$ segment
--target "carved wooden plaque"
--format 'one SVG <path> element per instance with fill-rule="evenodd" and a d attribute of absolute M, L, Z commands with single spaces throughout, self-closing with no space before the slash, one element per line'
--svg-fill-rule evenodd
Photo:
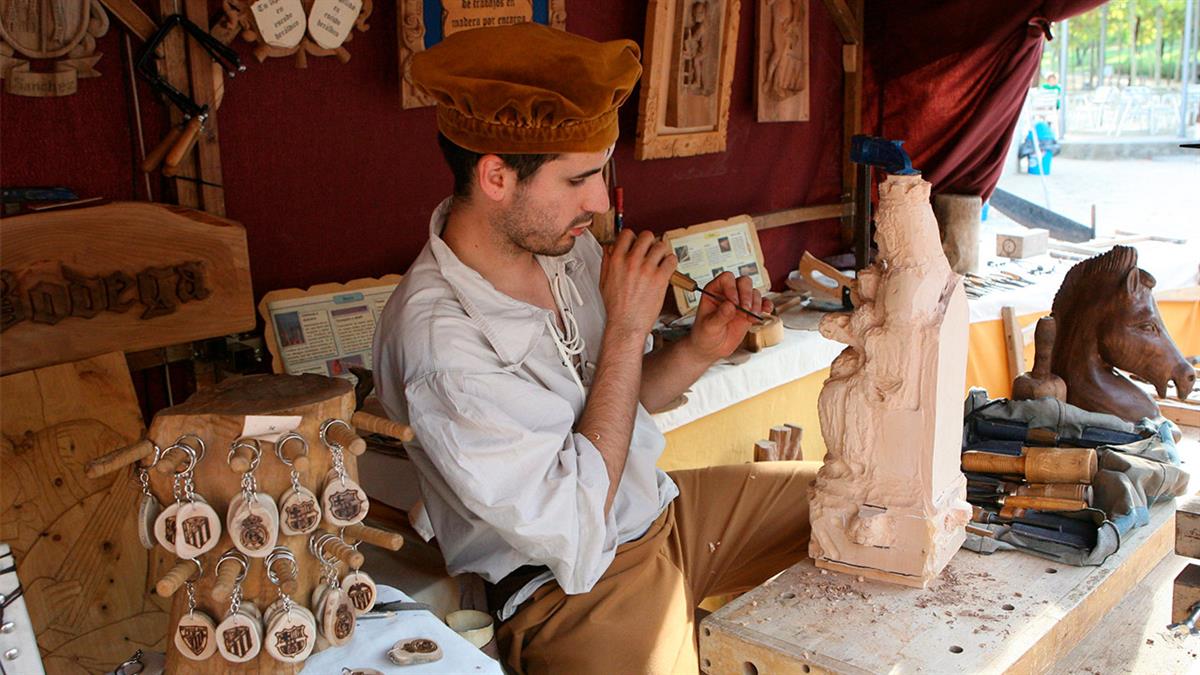
<path fill-rule="evenodd" d="M 562 30 L 566 29 L 566 0 L 472 0 L 468 3 L 461 0 L 399 0 L 398 25 L 402 104 L 405 109 L 430 106 L 434 104 L 433 100 L 416 89 L 411 80 L 411 59 L 414 54 L 433 46 L 449 35 L 462 30 L 492 26 L 508 25 L 525 21 L 534 21 Z"/>
<path fill-rule="evenodd" d="M 225 0 L 222 4 L 224 14 L 212 31 L 215 38 L 228 43 L 238 36 L 254 45 L 253 54 L 260 63 L 270 57 L 293 56 L 298 68 L 307 68 L 307 56 L 335 56 L 341 63 L 349 62 L 351 55 L 345 44 L 353 39 L 353 28 L 363 33 L 369 29 L 368 21 L 373 11 L 373 0 L 247 0 Z"/>
<path fill-rule="evenodd" d="M 149 203 L 125 202 L 87 208 L 18 216 L 0 220 L 0 236 L 5 244 L 0 252 L 3 348 L 0 352 L 0 372 L 8 373 L 92 356 L 106 352 L 143 350 L 253 329 L 255 322 L 245 232 L 240 224 L 198 211 Z"/>
<path fill-rule="evenodd" d="M 651 0 L 648 7 L 641 95 L 635 157 L 645 159 L 689 156 L 724 151 L 725 147 L 740 11 L 740 0 Z"/>
<path fill-rule="evenodd" d="M 758 0 L 757 48 L 755 92 L 758 122 L 806 121 L 810 118 L 809 81 L 809 0 Z"/>
<path fill-rule="evenodd" d="M 98 77 L 100 73 L 94 67 L 102 55 L 95 52 L 97 39 L 107 32 L 109 25 L 108 16 L 98 0 L 0 0 L 0 78 L 5 79 L 5 90 L 12 94 L 37 97 L 70 95 L 76 91 L 78 78 Z M 31 68 L 31 60 L 42 60 L 53 59 L 48 69 L 43 62 L 36 71 Z"/>

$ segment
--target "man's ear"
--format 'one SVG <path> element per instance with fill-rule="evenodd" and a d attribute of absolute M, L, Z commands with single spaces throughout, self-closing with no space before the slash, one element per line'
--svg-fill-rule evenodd
<path fill-rule="evenodd" d="M 506 200 L 515 187 L 517 180 L 516 172 L 495 153 L 481 156 L 476 165 L 476 174 L 477 186 L 482 194 L 492 201 L 501 202 Z"/>

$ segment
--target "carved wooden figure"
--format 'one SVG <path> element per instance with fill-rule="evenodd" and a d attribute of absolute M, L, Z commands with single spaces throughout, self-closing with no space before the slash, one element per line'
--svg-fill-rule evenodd
<path fill-rule="evenodd" d="M 758 0 L 756 80 L 755 91 L 758 122 L 807 121 L 810 116 L 809 77 L 809 0 Z"/>
<path fill-rule="evenodd" d="M 1078 263 L 1068 272 L 1053 302 L 1052 313 L 1057 324 L 1050 370 L 1066 382 L 1067 402 L 1088 411 L 1110 413 L 1133 423 L 1145 417 L 1156 418 L 1161 413 L 1155 401 L 1115 368 L 1130 372 L 1151 383 L 1162 399 L 1167 396 L 1168 383 L 1174 381 L 1181 399 L 1191 392 L 1197 373 L 1183 357 L 1167 332 L 1152 294 L 1155 280 L 1149 273 L 1137 267 L 1137 250 L 1131 247 L 1115 246 L 1108 252 Z"/>
<path fill-rule="evenodd" d="M 297 478 L 305 486 L 315 486 L 332 467 L 332 458 L 319 440 L 319 427 L 325 419 L 350 417 L 354 407 L 353 387 L 348 381 L 312 375 L 261 375 L 227 381 L 198 393 L 186 402 L 159 412 L 147 436 L 164 448 L 184 433 L 196 434 L 204 440 L 210 451 L 194 468 L 196 489 L 218 513 L 227 513 L 234 498 L 242 495 L 241 474 L 232 470 L 225 456 L 233 441 L 241 437 L 247 415 L 298 415 L 304 418 L 296 432 L 308 440 L 310 451 L 306 469 Z M 241 608 L 263 610 L 261 653 L 241 664 L 221 660 L 222 673 L 294 673 L 310 650 L 315 634 L 315 620 L 298 605 L 289 616 L 265 611 L 278 597 L 276 589 L 266 578 L 264 563 L 254 561 L 244 582 Z M 199 557 L 206 572 L 196 583 L 198 608 L 212 616 L 227 617 L 230 607 L 227 593 L 232 587 L 226 577 L 214 600 L 213 587 L 218 583 L 218 571 L 228 578 L 230 565 L 217 566 L 217 560 L 234 546 L 228 527 L 214 547 Z M 318 582 L 322 567 L 304 554 L 306 534 L 278 534 L 278 544 L 291 549 L 299 561 L 296 579 L 283 578 L 281 583 L 292 597 L 307 599 Z M 292 487 L 292 471 L 276 454 L 273 446 L 265 445 L 254 475 L 258 491 L 267 495 L 282 495 Z M 193 662 L 175 646 L 168 649 L 167 671 L 184 675 L 213 672 L 214 662 Z M 217 645 L 245 657 L 258 643 L 254 636 L 245 635 L 231 622 L 230 642 Z M 163 503 L 175 503 L 171 496 L 172 477 L 150 471 L 153 491 Z M 182 592 L 174 594 L 170 626 L 174 629 L 188 612 Z M 355 456 L 345 453 L 345 470 L 351 478 L 357 476 Z M 157 556 L 165 555 L 163 548 L 155 548 Z M 252 629 L 254 622 L 240 622 Z"/>
<path fill-rule="evenodd" d="M 1011 399 L 1016 400 L 1030 400 L 1048 397 L 1052 397 L 1063 401 L 1067 401 L 1067 387 L 1062 378 L 1050 371 L 1051 355 L 1055 338 L 1055 321 L 1052 316 L 1039 318 L 1034 334 L 1035 346 L 1034 365 L 1032 370 L 1021 375 L 1014 379 Z"/>
<path fill-rule="evenodd" d="M 809 551 L 818 566 L 922 588 L 936 577 L 962 542 L 971 511 L 965 500 L 966 481 L 959 468 L 962 408 L 961 399 L 965 383 L 968 313 L 961 277 L 952 271 L 941 248 L 937 226 L 929 202 L 930 184 L 917 176 L 889 176 L 880 188 L 880 206 L 877 217 L 878 260 L 858 274 L 859 302 L 853 312 L 832 314 L 821 320 L 821 334 L 849 345 L 835 360 L 819 397 L 819 416 L 828 451 L 811 499 L 812 536 Z"/>

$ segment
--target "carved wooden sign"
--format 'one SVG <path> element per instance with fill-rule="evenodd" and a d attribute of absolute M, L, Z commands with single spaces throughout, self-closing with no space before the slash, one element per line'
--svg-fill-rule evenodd
<path fill-rule="evenodd" d="M 113 351 L 136 351 L 247 330 L 255 326 L 245 233 L 239 224 L 196 211 L 147 203 L 131 202 L 5 218 L 0 224 L 4 244 L 0 257 L 3 349 L 0 353 L 0 372 L 8 373 Z"/>
<path fill-rule="evenodd" d="M 643 78 L 635 156 L 638 160 L 696 155 L 723 151 L 725 147 L 740 11 L 740 0 L 651 0 L 647 12 Z"/>
<path fill-rule="evenodd" d="M 95 52 L 97 39 L 108 31 L 109 18 L 98 0 L 0 0 L 0 78 L 5 79 L 5 90 L 12 94 L 38 97 L 70 95 L 76 91 L 78 78 L 96 77 L 100 74 L 94 67 L 102 55 Z M 36 70 L 31 61 L 38 61 Z"/>
<path fill-rule="evenodd" d="M 532 21 L 562 30 L 566 28 L 566 0 L 401 0 L 398 14 L 399 54 L 402 104 L 405 109 L 434 105 L 433 100 L 416 89 L 411 80 L 411 59 L 414 54 L 433 46 L 450 34 L 468 29 L 508 25 Z"/>
<path fill-rule="evenodd" d="M 212 31 L 213 35 L 226 43 L 238 35 L 248 42 L 255 43 L 254 55 L 260 62 L 269 57 L 295 56 L 297 67 L 306 68 L 308 56 L 334 56 L 343 63 L 348 62 L 351 56 L 344 44 L 352 39 L 352 31 L 356 28 L 362 33 L 369 29 L 368 20 L 373 11 L 373 0 L 224 0 L 223 5 L 225 15 Z"/>

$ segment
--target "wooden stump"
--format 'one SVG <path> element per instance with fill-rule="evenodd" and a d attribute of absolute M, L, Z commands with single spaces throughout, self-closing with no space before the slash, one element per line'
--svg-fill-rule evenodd
<path fill-rule="evenodd" d="M 354 409 L 353 387 L 345 380 L 307 374 L 298 376 L 261 375 L 235 379 L 198 393 L 185 403 L 159 412 L 150 426 L 149 437 L 164 449 L 183 434 L 197 434 L 206 444 L 206 453 L 195 469 L 195 490 L 224 518 L 229 502 L 239 492 L 241 475 L 232 470 L 226 460 L 232 442 L 241 436 L 248 415 L 300 415 L 303 419 L 297 430 L 309 443 L 309 462 L 299 481 L 319 496 L 327 474 L 333 467 L 332 456 L 319 437 L 320 424 L 331 417 L 349 421 Z M 257 658 L 243 664 L 230 663 L 215 655 L 204 661 L 190 661 L 169 642 L 166 672 L 183 675 L 214 672 L 241 673 L 298 673 L 304 664 L 288 665 L 272 659 L 264 649 Z M 278 544 L 290 548 L 299 566 L 298 586 L 291 598 L 307 607 L 313 589 L 319 582 L 321 566 L 308 550 L 308 535 L 279 535 Z M 228 603 L 216 604 L 210 594 L 216 579 L 214 570 L 219 556 L 233 546 L 227 528 L 223 528 L 220 542 L 200 558 L 205 574 L 196 585 L 197 606 L 218 622 L 228 613 Z M 273 443 L 262 443 L 262 459 L 255 473 L 259 490 L 277 500 L 290 486 L 290 471 L 275 455 Z M 263 559 L 253 559 L 243 587 L 244 601 L 264 610 L 278 598 L 276 588 L 267 580 Z M 152 490 L 164 506 L 173 502 L 171 476 L 152 471 Z M 172 632 L 187 609 L 186 592 L 182 589 L 173 596 L 170 625 Z M 346 451 L 344 464 L 350 477 L 357 479 L 356 458 Z M 155 554 L 171 562 L 173 557 L 159 546 Z"/>
<path fill-rule="evenodd" d="M 975 195 L 938 194 L 932 200 L 933 210 L 940 229 L 943 249 L 952 268 L 957 273 L 978 273 L 979 244 L 978 240 L 982 205 L 981 198 Z"/>

